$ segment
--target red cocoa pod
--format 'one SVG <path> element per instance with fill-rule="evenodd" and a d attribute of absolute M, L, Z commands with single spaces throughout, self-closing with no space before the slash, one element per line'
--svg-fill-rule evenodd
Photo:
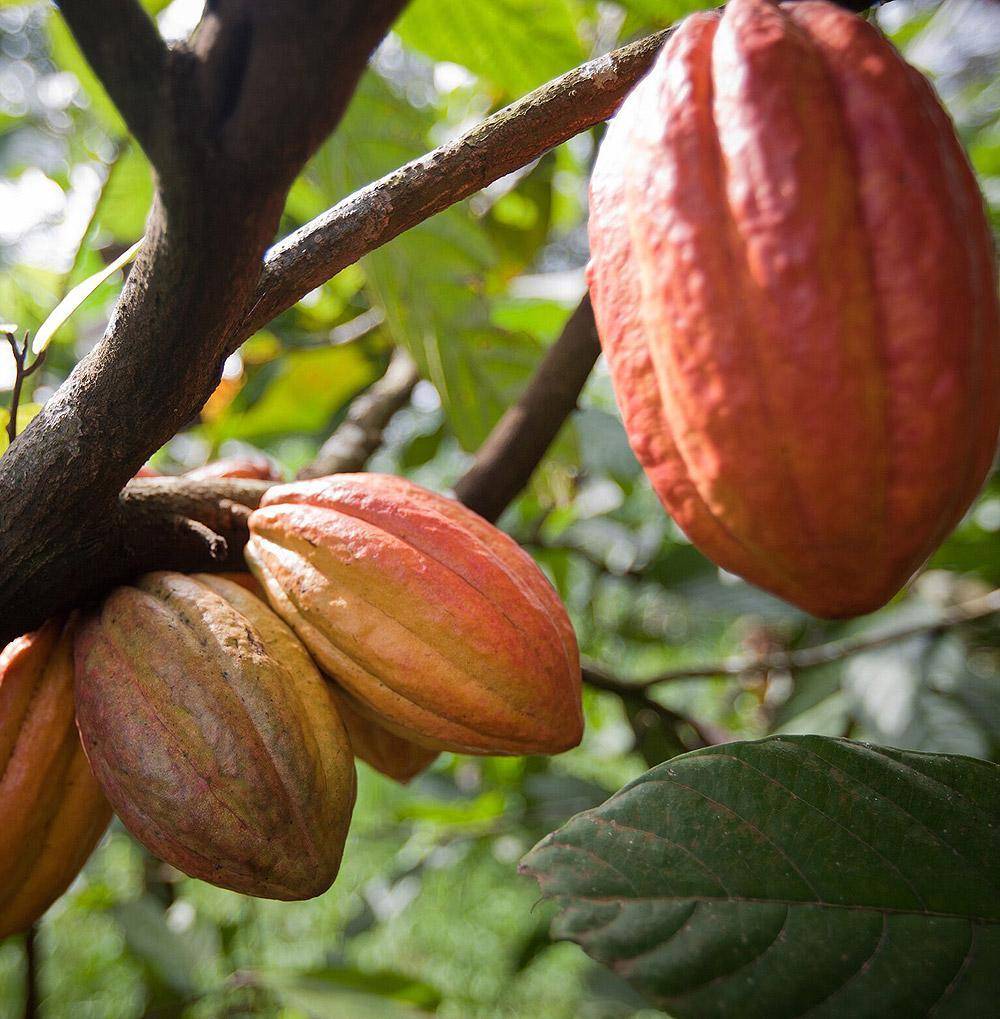
<path fill-rule="evenodd" d="M 664 505 L 695 544 L 717 564 L 819 616 L 846 617 L 880 608 L 909 578 L 964 514 L 990 467 L 1000 426 L 1000 326 L 993 248 L 981 196 L 953 128 L 927 82 L 862 18 L 819 0 L 778 5 L 768 0 L 732 0 L 723 13 L 692 14 L 669 39 L 650 73 L 625 101 L 602 145 L 591 184 L 589 284 L 598 327 L 629 439 Z"/>
<path fill-rule="evenodd" d="M 295 636 L 267 606 L 239 585 L 220 577 L 159 572 L 111 592 L 98 611 L 82 622 L 76 640 L 76 698 L 80 732 L 94 771 L 126 827 L 157 856 L 188 874 L 245 894 L 281 899 L 305 899 L 324 892 L 337 875 L 355 797 L 355 775 L 349 743 L 324 680 Z"/>
<path fill-rule="evenodd" d="M 337 709 L 347 731 L 354 755 L 374 769 L 400 783 L 406 784 L 423 771 L 439 756 L 439 751 L 421 746 L 396 734 L 385 727 L 348 694 L 334 685 L 332 690 Z"/>
<path fill-rule="evenodd" d="M 400 478 L 374 474 L 346 474 L 271 488 L 250 518 L 246 558 L 276 611 L 293 627 L 323 669 L 389 731 L 429 748 L 481 754 L 557 753 L 578 744 L 582 733 L 580 670 L 575 636 L 560 600 L 534 562 L 508 537 L 464 506 Z"/>
<path fill-rule="evenodd" d="M 88 765 L 74 721 L 72 634 L 59 620 L 51 620 L 36 632 L 15 640 L 0 653 L 0 938 L 27 930 L 71 884 L 109 824 L 111 809 Z"/>
<path fill-rule="evenodd" d="M 185 477 L 197 480 L 230 479 L 248 479 L 278 481 L 283 480 L 279 470 L 268 457 L 261 455 L 222 459 L 185 472 Z"/>

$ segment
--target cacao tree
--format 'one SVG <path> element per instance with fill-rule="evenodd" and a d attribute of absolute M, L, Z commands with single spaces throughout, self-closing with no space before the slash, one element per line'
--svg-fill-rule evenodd
<path fill-rule="evenodd" d="M 0 938 L 0 1017 L 26 1015 L 901 1016 L 990 1014 L 1000 991 L 1000 641 L 1000 480 L 993 472 L 1000 406 L 996 255 L 1000 112 L 994 89 L 1000 20 L 990 0 L 734 1 L 724 10 L 705 0 L 285 0 L 103 0 L 24 3 L 0 1 L 0 416 Z"/>

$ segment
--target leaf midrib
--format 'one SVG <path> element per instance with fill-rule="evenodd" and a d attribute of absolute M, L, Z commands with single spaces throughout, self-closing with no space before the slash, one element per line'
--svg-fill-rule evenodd
<path fill-rule="evenodd" d="M 982 916 L 971 914 L 845 903 L 835 903 L 817 900 L 755 897 L 749 896 L 712 896 L 688 894 L 668 895 L 646 895 L 631 897 L 623 895 L 594 896 L 577 892 L 567 893 L 553 893 L 552 897 L 558 900 L 569 900 L 598 903 L 636 903 L 675 902 L 756 904 L 792 907 L 810 907 L 872 913 L 882 915 L 893 915 L 964 920 L 973 924 L 992 925 L 1000 923 L 1000 917 Z M 557 844 L 564 848 L 576 848 L 563 844 Z"/>

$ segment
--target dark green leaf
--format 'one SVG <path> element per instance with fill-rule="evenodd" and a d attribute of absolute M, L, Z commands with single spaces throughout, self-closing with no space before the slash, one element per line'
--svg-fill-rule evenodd
<path fill-rule="evenodd" d="M 522 865 L 563 908 L 554 933 L 579 942 L 589 954 L 627 978 L 653 1002 L 678 1017 L 902 1016 L 967 1016 L 988 1014 L 1000 991 L 1000 767 L 976 759 L 910 753 L 825 737 L 773 737 L 696 751 L 661 765 L 629 785 L 596 810 L 581 814 L 537 845 Z"/>

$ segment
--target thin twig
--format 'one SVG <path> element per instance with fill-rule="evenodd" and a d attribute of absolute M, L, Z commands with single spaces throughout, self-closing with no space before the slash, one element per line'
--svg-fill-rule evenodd
<path fill-rule="evenodd" d="M 409 229 L 543 155 L 547 151 L 612 116 L 629 91 L 647 71 L 672 29 L 666 29 L 594 59 L 548 82 L 493 115 L 464 134 L 357 191 L 271 248 L 250 311 L 234 346 L 338 272 Z"/>
<path fill-rule="evenodd" d="M 733 677 L 774 671 L 797 672 L 833 663 L 862 652 L 902 641 L 920 634 L 947 629 L 995 614 L 1000 612 L 1000 588 L 985 595 L 947 608 L 932 619 L 873 634 L 846 638 L 811 647 L 770 653 L 765 655 L 734 656 L 719 662 L 681 667 L 661 673 L 649 679 L 628 684 L 631 688 L 646 689 L 665 683 L 695 678 Z"/>
<path fill-rule="evenodd" d="M 600 667 L 592 663 L 588 663 L 581 669 L 584 682 L 591 687 L 616 694 L 624 698 L 632 699 L 656 714 L 662 723 L 676 732 L 678 726 L 686 725 L 694 732 L 701 746 L 715 745 L 731 740 L 730 735 L 721 729 L 698 721 L 684 714 L 662 704 L 650 696 L 645 686 L 618 679 Z M 688 749 L 697 749 L 692 746 Z"/>
<path fill-rule="evenodd" d="M 385 375 L 352 403 L 345 418 L 323 445 L 313 462 L 299 472 L 299 479 L 310 479 L 338 473 L 361 470 L 367 461 L 382 443 L 385 429 L 391 419 L 407 402 L 420 376 L 414 363 L 404 350 L 396 349 Z"/>
<path fill-rule="evenodd" d="M 44 349 L 28 366 L 27 359 L 29 344 L 29 335 L 26 331 L 22 344 L 19 346 L 14 334 L 6 331 L 5 336 L 12 352 L 15 364 L 15 376 L 12 388 L 8 422 L 6 428 L 9 443 L 13 443 L 17 433 L 17 416 L 24 380 L 34 373 L 44 361 L 45 357 Z"/>
<path fill-rule="evenodd" d="M 37 925 L 31 925 L 25 935 L 25 976 L 24 1019 L 37 1019 L 39 1000 Z"/>

